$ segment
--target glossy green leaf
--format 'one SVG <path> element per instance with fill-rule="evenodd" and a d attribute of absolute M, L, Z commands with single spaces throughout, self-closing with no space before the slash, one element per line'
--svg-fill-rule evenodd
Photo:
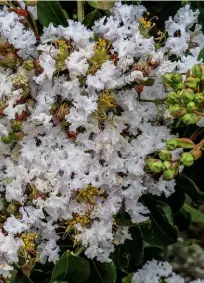
<path fill-rule="evenodd" d="M 201 191 L 200 191 L 198 187 L 193 180 L 186 175 L 182 173 L 176 177 L 176 179 L 177 185 L 188 195 L 190 196 L 194 203 L 195 203 L 198 205 L 202 205 L 204 202 L 204 193 Z"/>
<path fill-rule="evenodd" d="M 101 13 L 96 9 L 96 10 L 90 13 L 84 18 L 83 22 L 82 22 L 85 26 L 90 27 L 94 24 L 95 21 L 102 17 Z"/>
<path fill-rule="evenodd" d="M 204 62 L 204 49 L 202 49 L 199 54 L 198 59 L 199 60 L 201 60 L 201 58 Z"/>
<path fill-rule="evenodd" d="M 177 227 L 173 224 L 173 217 L 171 209 L 167 204 L 148 196 L 144 196 L 143 199 L 144 204 L 147 206 L 150 211 L 150 216 L 151 224 L 147 223 L 146 225 L 141 225 L 144 240 L 148 243 L 152 245 L 161 246 L 167 246 L 176 242 L 178 238 L 178 231 Z"/>
<path fill-rule="evenodd" d="M 107 10 L 111 8 L 112 8 L 115 3 L 115 1 L 87 1 L 90 6 L 94 8 L 103 10 Z"/>
<path fill-rule="evenodd" d="M 74 283 L 83 282 L 87 280 L 89 276 L 90 272 L 90 267 L 89 262 L 80 257 L 76 256 L 72 254 L 68 251 L 66 251 L 61 257 L 55 266 L 52 273 L 51 279 L 51 283 L 55 281 L 69 281 L 69 280 Z"/>
<path fill-rule="evenodd" d="M 33 283 L 33 281 L 29 278 L 20 270 L 19 270 L 16 275 L 14 280 L 13 283 Z"/>
<path fill-rule="evenodd" d="M 196 222 L 204 224 L 204 213 L 203 213 L 189 205 L 188 204 L 184 204 L 183 208 L 185 208 L 183 209 L 189 213 L 191 217 L 191 221 L 194 222 Z"/>
<path fill-rule="evenodd" d="M 107 263 L 103 263 L 96 261 L 91 261 L 90 264 L 90 276 L 86 282 L 87 283 L 96 283 L 94 282 L 101 283 L 115 283 L 117 278 L 116 268 L 113 262 Z"/>
<path fill-rule="evenodd" d="M 57 1 L 49 1 L 45 0 L 47 1 L 38 1 L 37 8 L 38 19 L 42 25 L 46 27 L 51 23 L 53 23 L 54 26 L 62 25 L 63 26 L 68 26 L 67 19 L 63 10 L 61 7 L 60 3 Z"/>
<path fill-rule="evenodd" d="M 116 264 L 121 270 L 125 270 L 129 272 L 130 272 L 134 271 L 137 266 L 142 262 L 144 249 L 142 233 L 140 228 L 137 224 L 137 226 L 129 228 L 129 231 L 132 237 L 132 240 L 128 239 L 125 240 L 124 244 L 119 244 L 121 245 L 116 246 L 114 257 L 114 260 Z"/>

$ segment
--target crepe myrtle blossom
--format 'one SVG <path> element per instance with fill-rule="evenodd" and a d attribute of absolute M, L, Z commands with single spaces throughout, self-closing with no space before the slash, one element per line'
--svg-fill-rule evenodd
<path fill-rule="evenodd" d="M 198 11 L 193 12 L 188 4 L 180 9 L 174 18 L 167 19 L 166 28 L 169 36 L 163 46 L 148 33 L 153 23 L 142 18 L 145 11 L 143 6 L 123 5 L 117 2 L 111 11 L 111 16 L 96 21 L 92 29 L 88 29 L 80 23 L 68 19 L 68 27 L 50 25 L 44 29 L 36 47 L 36 34 L 23 24 L 22 16 L 4 6 L 0 13 L 1 48 L 4 52 L 0 61 L 0 139 L 0 185 L 1 203 L 0 208 L 2 212 L 0 238 L 0 274 L 9 278 L 13 263 L 18 262 L 18 257 L 23 256 L 28 263 L 32 257 L 35 262 L 58 261 L 60 249 L 58 239 L 69 237 L 73 242 L 73 246 L 83 246 L 87 257 L 103 262 L 111 262 L 110 255 L 116 245 L 132 238 L 127 228 L 120 225 L 115 219 L 121 209 L 129 215 L 133 223 L 140 223 L 149 219 L 149 210 L 140 200 L 144 194 L 163 195 L 169 197 L 174 191 L 175 181 L 162 178 L 155 178 L 145 170 L 146 158 L 156 151 L 165 150 L 167 140 L 176 138 L 165 125 L 167 124 L 166 104 L 148 103 L 148 100 L 163 101 L 167 95 L 161 77 L 168 72 L 183 73 L 199 62 L 197 56 L 202 47 L 203 35 L 197 23 Z M 144 272 L 148 271 L 152 282 L 159 282 L 159 276 L 166 276 L 166 282 L 182 282 L 167 263 L 152 262 L 147 264 L 134 275 L 133 282 L 149 282 Z M 176 61 L 171 62 L 169 56 L 170 52 L 178 56 Z M 149 162 L 149 167 L 158 170 L 158 163 Z M 174 150 L 175 156 L 181 155 L 182 148 Z M 177 29 L 181 30 L 181 37 L 174 37 Z M 191 38 L 197 45 L 188 46 Z M 195 26 L 195 34 L 191 29 Z"/>

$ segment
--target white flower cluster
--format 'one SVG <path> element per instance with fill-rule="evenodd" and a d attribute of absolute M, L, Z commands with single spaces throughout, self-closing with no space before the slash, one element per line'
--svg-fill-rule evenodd
<path fill-rule="evenodd" d="M 173 272 L 172 266 L 167 262 L 161 262 L 154 260 L 150 261 L 148 261 L 143 267 L 143 268 L 137 271 L 134 275 L 132 281 L 132 283 L 161 283 L 159 282 L 168 283 L 183 283 L 185 282 L 183 278 L 179 275 Z M 189 283 L 204 283 L 204 280 L 198 279 L 198 280 L 192 281 Z"/>
<path fill-rule="evenodd" d="M 59 228 L 63 226 L 66 234 L 74 232 L 73 241 L 86 247 L 85 254 L 90 258 L 95 258 L 100 261 L 110 261 L 109 256 L 114 250 L 114 242 L 123 243 L 125 239 L 131 239 L 128 229 L 115 224 L 114 217 L 122 207 L 136 224 L 148 219 L 148 210 L 139 200 L 142 195 L 146 193 L 171 195 L 174 191 L 175 181 L 154 180 L 144 171 L 145 159 L 148 154 L 165 147 L 165 141 L 171 137 L 168 128 L 157 121 L 163 117 L 164 109 L 152 103 L 141 102 L 140 99 L 162 99 L 166 96 L 161 81 L 161 74 L 175 70 L 186 71 L 198 62 L 197 58 L 203 38 L 198 25 L 193 32 L 190 28 L 197 20 L 198 12 L 192 12 L 188 4 L 180 9 L 174 20 L 170 19 L 166 24 L 169 38 L 163 47 L 155 48 L 154 37 L 145 37 L 140 30 L 141 26 L 140 19 L 146 9 L 142 6 L 122 5 L 117 2 L 110 17 L 101 19 L 95 23 L 93 30 L 89 30 L 80 23 L 69 20 L 67 29 L 61 26 L 55 27 L 51 24 L 45 29 L 37 47 L 34 33 L 24 27 L 19 16 L 5 7 L 0 13 L 0 30 L 2 39 L 13 45 L 18 51 L 18 55 L 22 60 L 36 58 L 40 69 L 27 70 L 20 63 L 16 73 L 3 68 L 0 69 L 0 93 L 3 110 L 0 122 L 0 138 L 9 135 L 12 122 L 17 120 L 22 122 L 20 134 L 14 130 L 15 142 L 11 144 L 1 143 L 0 150 L 0 190 L 2 201 L 14 206 L 14 211 L 7 215 L 0 236 L 0 274 L 7 276 L 13 262 L 17 261 L 20 246 L 26 249 L 22 234 L 37 233 L 36 248 L 40 262 L 57 261 L 60 249 L 57 243 Z M 148 80 L 142 69 L 142 65 L 148 66 L 148 75 L 154 77 L 155 81 L 152 87 L 145 86 L 140 96 L 134 85 Z M 168 58 L 167 50 L 181 57 L 172 63 Z M 188 47 L 189 39 L 197 43 L 196 48 Z M 181 37 L 175 38 L 174 33 L 177 29 L 181 30 Z M 98 35 L 99 39 L 94 40 L 94 34 Z M 184 54 L 188 48 L 188 57 Z M 139 272 L 134 278 L 140 278 Z"/>

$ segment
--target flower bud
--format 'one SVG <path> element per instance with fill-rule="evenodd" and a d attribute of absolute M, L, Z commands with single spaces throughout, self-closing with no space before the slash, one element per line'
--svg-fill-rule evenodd
<path fill-rule="evenodd" d="M 202 64 L 197 64 L 193 66 L 192 70 L 192 74 L 199 78 L 201 78 L 204 73 L 204 65 Z"/>
<path fill-rule="evenodd" d="M 168 181 L 174 178 L 175 176 L 175 171 L 172 169 L 167 169 L 169 170 L 165 170 L 162 175 L 163 179 L 167 181 Z"/>
<path fill-rule="evenodd" d="M 195 94 L 193 90 L 191 89 L 183 89 L 181 93 L 181 100 L 182 104 L 186 104 L 185 105 L 194 100 L 195 96 Z"/>
<path fill-rule="evenodd" d="M 185 123 L 187 125 L 194 124 L 198 122 L 202 117 L 197 115 L 198 114 L 190 113 L 186 113 L 182 118 L 183 123 Z"/>
<path fill-rule="evenodd" d="M 200 81 L 199 78 L 196 78 L 191 76 L 189 77 L 185 80 L 184 85 L 186 88 L 190 88 L 194 90 L 196 90 Z"/>
<path fill-rule="evenodd" d="M 187 138 L 178 138 L 176 139 L 177 141 L 177 147 L 180 148 L 186 149 L 190 149 L 194 148 L 195 144 L 194 143 L 191 139 Z"/>
<path fill-rule="evenodd" d="M 186 113 L 186 108 L 183 107 L 177 104 L 170 106 L 169 109 L 171 115 L 176 118 L 181 117 Z"/>
<path fill-rule="evenodd" d="M 13 120 L 11 123 L 11 127 L 14 132 L 16 132 L 20 131 L 22 124 L 22 122 L 18 120 Z"/>
<path fill-rule="evenodd" d="M 27 6 L 36 6 L 38 1 L 36 0 L 26 0 L 24 1 L 26 5 Z"/>
<path fill-rule="evenodd" d="M 23 64 L 23 68 L 28 71 L 30 71 L 35 68 L 35 65 L 33 60 L 28 59 L 24 61 Z"/>
<path fill-rule="evenodd" d="M 193 102 L 189 102 L 187 105 L 187 110 L 188 112 L 192 112 L 196 110 L 197 110 L 197 108 L 195 102 L 191 101 Z"/>
<path fill-rule="evenodd" d="M 172 81 L 177 84 L 180 83 L 182 83 L 182 75 L 180 74 L 173 74 L 172 77 Z"/>
<path fill-rule="evenodd" d="M 170 105 L 170 104 L 174 105 L 172 104 L 178 104 L 179 99 L 179 95 L 175 92 L 169 92 L 167 95 L 166 99 L 166 103 Z"/>
<path fill-rule="evenodd" d="M 172 167 L 172 163 L 169 161 L 164 161 L 163 163 L 166 169 L 170 169 Z"/>
<path fill-rule="evenodd" d="M 152 171 L 150 172 L 157 173 L 161 173 L 165 168 L 161 160 L 150 158 L 147 162 L 147 164 L 149 168 Z"/>
<path fill-rule="evenodd" d="M 8 205 L 7 212 L 11 214 L 15 214 L 18 210 L 18 206 L 12 202 Z"/>
<path fill-rule="evenodd" d="M 5 135 L 1 137 L 2 142 L 6 144 L 8 144 L 12 143 L 13 139 L 13 135 L 14 134 L 10 133 L 6 136 Z"/>
<path fill-rule="evenodd" d="M 15 132 L 13 135 L 13 139 L 16 141 L 21 141 L 22 140 L 24 136 L 24 132 L 22 131 L 18 131 L 20 132 Z"/>
<path fill-rule="evenodd" d="M 167 150 L 160 150 L 159 154 L 159 158 L 163 161 L 171 161 L 172 159 L 172 154 Z"/>
<path fill-rule="evenodd" d="M 166 144 L 167 149 L 173 151 L 171 150 L 175 150 L 177 147 L 178 143 L 176 139 L 169 139 Z"/>
<path fill-rule="evenodd" d="M 195 160 L 199 159 L 202 155 L 202 150 L 200 149 L 195 149 L 191 151 L 191 153 L 193 156 L 194 160 Z"/>
<path fill-rule="evenodd" d="M 188 152 L 184 152 L 181 156 L 181 162 L 182 162 L 184 166 L 188 166 L 188 167 L 192 165 L 193 165 L 194 161 L 193 155 L 192 154 Z"/>
<path fill-rule="evenodd" d="M 163 83 L 166 84 L 171 84 L 172 82 L 172 75 L 174 74 L 170 73 L 166 73 L 162 76 L 163 80 Z"/>
<path fill-rule="evenodd" d="M 200 105 L 200 104 L 204 102 L 204 93 L 196 93 L 194 101 L 195 101 L 195 103 Z"/>

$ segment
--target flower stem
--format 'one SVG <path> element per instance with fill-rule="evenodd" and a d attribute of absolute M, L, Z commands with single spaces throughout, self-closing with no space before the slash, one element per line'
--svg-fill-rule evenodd
<path fill-rule="evenodd" d="M 78 19 L 81 23 L 83 21 L 84 17 L 84 1 L 82 1 L 78 0 L 77 3 L 77 11 Z"/>
<path fill-rule="evenodd" d="M 74 254 L 77 256 L 78 256 L 83 252 L 85 248 L 82 246 L 80 247 L 76 250 Z"/>

